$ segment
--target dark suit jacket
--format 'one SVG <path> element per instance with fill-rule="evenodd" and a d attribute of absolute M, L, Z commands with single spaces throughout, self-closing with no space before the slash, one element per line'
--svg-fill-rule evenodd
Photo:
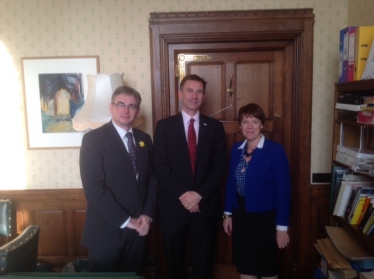
<path fill-rule="evenodd" d="M 200 214 L 207 221 L 218 218 L 222 215 L 221 206 L 221 201 L 219 187 L 227 167 L 227 153 L 225 135 L 222 123 L 212 118 L 200 114 L 200 118 L 197 150 L 195 172 L 195 177 L 192 176 L 192 172 L 189 155 L 186 136 L 184 128 L 182 115 L 180 113 L 157 122 L 154 138 L 154 170 L 160 186 L 160 219 L 161 225 L 172 227 L 177 226 L 186 221 L 191 214 Z M 178 198 L 187 191 L 195 191 L 203 197 L 199 205 L 201 213 L 191 213 L 183 207 Z"/>
<path fill-rule="evenodd" d="M 139 130 L 133 128 L 133 134 L 136 145 L 138 168 L 138 182 L 132 165 L 131 160 L 124 144 L 113 124 L 110 122 L 85 134 L 83 138 L 80 153 L 80 170 L 83 187 L 87 202 L 87 210 L 82 241 L 82 245 L 88 247 L 93 246 L 114 247 L 123 240 L 121 236 L 123 230 L 119 227 L 130 217 L 138 217 L 142 214 L 154 218 L 157 195 L 157 182 L 152 173 L 152 142 L 149 135 Z M 139 145 L 143 142 L 144 146 Z"/>

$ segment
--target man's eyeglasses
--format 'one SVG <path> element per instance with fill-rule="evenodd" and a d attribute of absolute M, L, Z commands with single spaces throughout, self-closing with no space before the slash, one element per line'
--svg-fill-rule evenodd
<path fill-rule="evenodd" d="M 137 105 L 133 104 L 126 105 L 125 103 L 120 102 L 118 103 L 111 103 L 114 105 L 118 108 L 122 110 L 123 110 L 127 107 L 129 110 L 133 110 L 133 111 L 138 109 L 139 107 Z"/>

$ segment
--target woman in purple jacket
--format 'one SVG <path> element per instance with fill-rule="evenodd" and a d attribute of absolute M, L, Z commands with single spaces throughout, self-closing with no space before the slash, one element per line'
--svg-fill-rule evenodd
<path fill-rule="evenodd" d="M 273 278 L 277 278 L 276 260 L 277 248 L 285 248 L 289 242 L 288 230 L 290 215 L 290 197 L 291 193 L 289 163 L 282 145 L 265 138 L 261 131 L 265 122 L 265 113 L 259 105 L 251 103 L 240 108 L 238 115 L 238 122 L 245 138 L 244 142 L 240 142 L 233 145 L 231 153 L 230 169 L 226 186 L 226 191 L 223 226 L 226 233 L 232 235 L 233 255 L 233 262 L 237 267 L 242 279 Z"/>

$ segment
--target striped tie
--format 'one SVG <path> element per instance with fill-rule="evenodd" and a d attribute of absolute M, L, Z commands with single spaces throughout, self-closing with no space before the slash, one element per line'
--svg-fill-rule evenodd
<path fill-rule="evenodd" d="M 196 141 L 196 133 L 194 127 L 194 121 L 195 121 L 192 117 L 188 128 L 188 146 L 191 164 L 192 169 L 192 173 L 194 176 L 195 170 L 196 152 L 196 146 L 197 148 Z"/>
<path fill-rule="evenodd" d="M 137 166 L 136 151 L 135 146 L 133 140 L 132 134 L 131 132 L 127 132 L 125 136 L 126 136 L 128 140 L 127 142 L 128 148 L 128 152 L 130 156 L 135 173 L 137 174 Z"/>

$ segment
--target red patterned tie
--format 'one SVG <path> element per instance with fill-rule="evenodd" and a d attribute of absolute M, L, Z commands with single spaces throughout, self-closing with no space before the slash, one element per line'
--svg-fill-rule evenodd
<path fill-rule="evenodd" d="M 194 175 L 195 168 L 196 154 L 196 133 L 194 127 L 194 121 L 195 121 L 192 117 L 188 128 L 188 146 L 191 164 L 192 170 L 192 174 Z"/>

